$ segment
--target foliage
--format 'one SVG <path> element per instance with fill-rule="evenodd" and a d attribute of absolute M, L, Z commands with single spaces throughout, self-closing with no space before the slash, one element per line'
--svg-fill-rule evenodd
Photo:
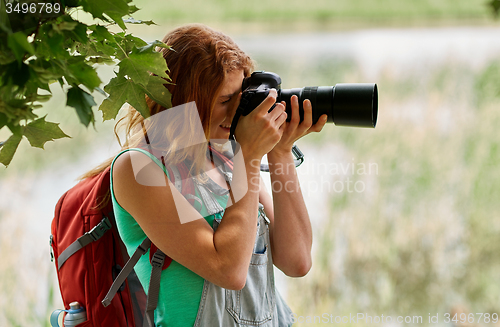
<path fill-rule="evenodd" d="M 124 103 L 128 102 L 144 116 L 149 115 L 145 99 L 146 94 L 166 108 L 170 107 L 170 95 L 164 85 L 169 82 L 168 68 L 162 55 L 154 49 L 167 46 L 159 41 L 147 42 L 126 32 L 126 24 L 155 24 L 151 21 L 136 20 L 130 16 L 139 9 L 130 4 L 131 0 L 59 0 L 55 2 L 0 0 L 0 129 L 8 128 L 12 135 L 5 141 L 0 143 L 0 163 L 8 167 L 21 140 L 26 137 L 32 146 L 42 148 L 46 142 L 68 136 L 55 123 L 45 121 L 45 117 L 39 117 L 36 112 L 43 102 L 51 98 L 50 84 L 58 82 L 67 95 L 66 105 L 74 108 L 82 124 L 86 126 L 95 121 L 92 107 L 96 106 L 92 92 L 97 91 L 110 94 L 99 107 L 103 114 L 103 120 L 114 119 Z M 115 77 L 104 88 L 104 92 L 100 87 L 102 82 L 96 71 L 98 64 L 117 64 L 118 70 Z M 74 17 L 84 16 L 85 12 L 93 17 L 92 24 L 88 25 Z M 113 32 L 108 28 L 118 25 L 122 32 Z"/>
<path fill-rule="evenodd" d="M 489 5 L 492 9 L 494 13 L 495 17 L 499 17 L 498 16 L 500 12 L 500 0 L 491 0 L 489 3 Z"/>
<path fill-rule="evenodd" d="M 164 22 L 167 24 L 197 21 L 210 24 L 230 23 L 233 28 L 241 28 L 244 32 L 259 31 L 277 32 L 304 31 L 304 29 L 319 29 L 345 27 L 364 27 L 369 28 L 375 25 L 390 26 L 402 26 L 441 23 L 463 24 L 465 20 L 469 22 L 487 22 L 490 18 L 490 9 L 484 4 L 490 0 L 416 0 L 357 0 L 353 1 L 337 0 L 316 0 L 312 1 L 294 0 L 282 0 L 268 1 L 264 0 L 242 1 L 216 0 L 194 0 L 172 1 L 166 6 L 158 6 L 156 2 L 148 0 L 133 0 L 136 4 L 142 8 L 139 14 L 160 24 Z"/>

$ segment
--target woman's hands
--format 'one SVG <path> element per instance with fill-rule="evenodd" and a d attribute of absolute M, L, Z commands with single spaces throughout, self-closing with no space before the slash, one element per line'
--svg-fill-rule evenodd
<path fill-rule="evenodd" d="M 235 133 L 236 138 L 241 146 L 245 160 L 261 159 L 266 154 L 271 151 L 280 140 L 284 131 L 283 126 L 287 117 L 285 110 L 285 105 L 282 103 L 276 103 L 277 92 L 275 89 L 271 89 L 268 95 L 261 104 L 248 115 L 240 118 Z M 276 104 L 272 112 L 267 112 L 275 103 Z M 298 116 L 298 108 L 297 113 Z"/>
<path fill-rule="evenodd" d="M 271 156 L 275 154 L 280 155 L 290 153 L 294 143 L 302 137 L 312 132 L 320 132 L 326 123 L 327 121 L 327 115 L 323 114 L 316 123 L 312 126 L 312 106 L 310 100 L 306 99 L 303 103 L 304 115 L 304 120 L 300 122 L 299 106 L 298 97 L 294 95 L 290 98 L 291 106 L 291 111 L 292 113 L 291 120 L 282 125 L 283 132 L 280 140 L 273 149 L 269 153 Z M 281 104 L 285 105 L 284 100 Z"/>
<path fill-rule="evenodd" d="M 291 110 L 292 116 L 290 121 L 286 122 L 287 115 L 285 111 L 286 102 L 277 103 L 272 111 L 268 112 L 270 108 L 274 105 L 276 101 L 277 93 L 275 89 L 271 89 L 265 100 L 255 109 L 245 117 L 241 117 L 235 132 L 238 141 L 242 147 L 245 158 L 256 159 L 261 159 L 265 154 L 276 155 L 281 155 L 290 153 L 294 143 L 302 137 L 312 132 L 320 132 L 327 121 L 327 114 L 322 115 L 314 125 L 312 123 L 312 107 L 311 103 L 308 99 L 304 100 L 303 106 L 304 112 L 304 120 L 300 123 L 300 118 L 298 97 L 294 94 L 291 98 Z"/>

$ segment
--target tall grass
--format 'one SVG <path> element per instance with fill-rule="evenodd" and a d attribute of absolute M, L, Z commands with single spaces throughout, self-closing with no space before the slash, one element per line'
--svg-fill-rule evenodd
<path fill-rule="evenodd" d="M 409 73 L 404 79 L 396 78 L 389 72 L 382 73 L 380 83 L 379 125 L 373 132 L 349 128 L 328 128 L 305 143 L 304 149 L 318 147 L 322 153 L 338 151 L 337 162 L 353 157 L 356 162 L 375 162 L 379 168 L 377 174 L 354 174 L 351 178 L 362 181 L 366 187 L 363 192 L 331 192 L 328 217 L 316 231 L 316 249 L 313 271 L 303 279 L 290 282 L 292 302 L 297 314 L 303 316 L 326 313 L 337 315 L 363 313 L 393 315 L 422 315 L 425 323 L 429 313 L 478 312 L 498 313 L 500 309 L 500 287 L 496 276 L 500 276 L 500 246 L 499 195 L 500 134 L 498 130 L 500 115 L 498 110 L 500 61 L 495 61 L 478 73 L 452 62 L 422 76 Z M 356 326 L 370 325 L 359 321 Z"/>
<path fill-rule="evenodd" d="M 306 21 L 321 23 L 334 22 L 339 21 L 345 24 L 354 21 L 361 22 L 365 24 L 418 21 L 436 22 L 438 20 L 448 20 L 463 21 L 469 19 L 483 19 L 491 16 L 484 0 L 422 0 L 418 1 L 406 0 L 352 0 L 348 1 L 338 0 L 316 0 L 312 1 L 296 0 L 279 0 L 273 1 L 257 0 L 251 1 L 217 0 L 204 1 L 200 0 L 167 1 L 160 7 L 157 3 L 145 0 L 136 0 L 137 5 L 142 9 L 138 14 L 142 17 L 155 20 L 159 23 L 178 22 L 188 21 L 209 23 L 232 22 L 285 22 L 290 25 Z"/>

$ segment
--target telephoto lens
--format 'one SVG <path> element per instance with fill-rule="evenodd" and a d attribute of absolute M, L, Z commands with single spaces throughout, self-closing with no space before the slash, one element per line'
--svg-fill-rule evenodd
<path fill-rule="evenodd" d="M 267 96 L 270 89 L 275 88 L 278 93 L 277 102 L 284 101 L 286 104 L 287 119 L 290 120 L 291 116 L 291 105 L 290 100 L 292 95 L 297 95 L 299 100 L 299 113 L 302 121 L 304 116 L 303 103 L 304 99 L 310 99 L 312 106 L 313 123 L 316 123 L 321 115 L 326 114 L 328 117 L 327 122 L 333 123 L 337 126 L 366 127 L 373 128 L 376 126 L 378 111 L 378 92 L 376 84 L 363 83 L 341 84 L 337 84 L 334 86 L 319 86 L 288 89 L 281 89 L 281 79 L 277 74 L 270 72 L 258 71 L 253 73 L 250 77 L 245 78 L 242 85 L 243 92 L 240 107 L 242 107 L 242 114 L 246 115 L 258 106 Z"/>
<path fill-rule="evenodd" d="M 290 100 L 292 95 L 297 95 L 299 100 L 299 111 L 302 122 L 304 113 L 303 108 L 303 101 L 308 98 L 311 102 L 312 106 L 313 125 L 325 113 L 328 117 L 327 122 L 333 123 L 337 126 L 364 127 L 374 128 L 376 124 L 378 111 L 378 92 L 376 84 L 360 83 L 355 83 L 349 84 L 345 83 L 332 86 L 309 87 L 289 89 L 282 89 L 276 101 L 285 101 L 288 117 L 290 117 L 291 105 Z"/>

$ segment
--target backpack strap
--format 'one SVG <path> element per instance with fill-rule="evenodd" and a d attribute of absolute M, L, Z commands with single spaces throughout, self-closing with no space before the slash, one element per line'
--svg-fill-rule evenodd
<path fill-rule="evenodd" d="M 153 243 L 151 244 L 150 253 L 150 262 L 152 266 L 155 259 L 154 256 L 155 255 L 157 251 L 162 251 Z M 168 268 L 172 261 L 172 260 L 170 257 L 165 255 L 165 258 L 162 265 L 162 270 L 164 270 Z"/>
<path fill-rule="evenodd" d="M 154 327 L 154 312 L 157 306 L 158 302 L 159 293 L 161 280 L 161 275 L 163 268 L 165 259 L 167 256 L 159 249 L 155 251 L 155 252 L 151 261 L 152 266 L 147 299 L 146 310 L 145 315 L 146 319 L 144 319 L 143 327 Z"/>
<path fill-rule="evenodd" d="M 137 263 L 141 256 L 150 250 L 150 262 L 152 266 L 146 305 L 145 318 L 143 322 L 143 327 L 154 327 L 154 312 L 157 307 L 161 280 L 161 272 L 168 267 L 173 260 L 166 255 L 153 244 L 148 237 L 138 247 L 115 279 L 105 298 L 102 301 L 103 306 L 108 306 Z M 193 180 L 188 177 L 188 169 L 183 163 L 182 165 L 165 167 L 168 172 L 171 181 L 179 192 L 190 196 L 186 197 L 191 204 L 198 202 L 201 209 L 201 200 L 195 196 L 195 188 Z"/>
<path fill-rule="evenodd" d="M 123 268 L 115 279 L 110 289 L 105 297 L 102 301 L 103 306 L 106 307 L 109 305 L 119 289 L 129 275 L 140 258 L 151 246 L 151 241 L 147 237 L 137 248 L 132 256 L 127 262 Z"/>
<path fill-rule="evenodd" d="M 158 249 L 147 237 L 137 248 L 132 256 L 117 276 L 102 303 L 105 307 L 109 305 L 119 289 L 133 269 L 141 256 L 149 250 L 150 252 L 151 273 L 148 292 L 145 316 L 143 327 L 154 327 L 154 312 L 157 307 L 161 280 L 161 272 L 168 267 L 173 260 Z M 199 211 L 202 206 L 202 200 L 196 196 L 195 189 L 201 193 L 202 198 L 207 197 L 208 201 L 209 194 L 204 194 L 203 188 L 198 188 L 193 179 L 189 176 L 189 170 L 184 162 L 178 165 L 163 166 L 168 173 L 169 178 L 179 192 Z M 218 158 L 228 166 L 228 160 L 230 164 L 228 168 L 232 170 L 232 163 L 223 154 L 217 154 Z M 223 208 L 213 208 L 213 211 L 219 211 Z M 147 152 L 141 149 L 140 152 Z M 198 204 L 198 207 L 194 204 Z"/>
<path fill-rule="evenodd" d="M 112 226 L 110 220 L 105 216 L 100 223 L 95 226 L 92 230 L 86 233 L 80 237 L 65 249 L 58 257 L 58 270 L 60 270 L 62 266 L 66 261 L 70 257 L 82 248 L 93 242 L 99 240 Z"/>

